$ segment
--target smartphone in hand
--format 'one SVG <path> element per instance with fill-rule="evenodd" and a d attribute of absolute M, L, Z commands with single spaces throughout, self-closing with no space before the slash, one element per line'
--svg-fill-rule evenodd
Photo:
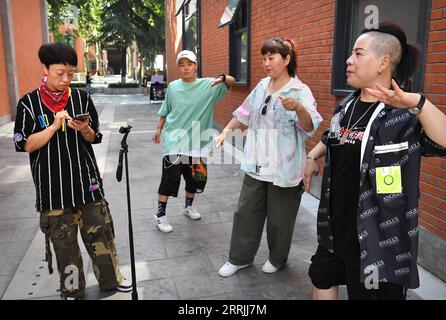
<path fill-rule="evenodd" d="M 76 115 L 72 118 L 73 120 L 82 121 L 82 122 L 88 119 L 89 117 L 89 113 L 84 113 L 86 114 L 80 114 Z"/>

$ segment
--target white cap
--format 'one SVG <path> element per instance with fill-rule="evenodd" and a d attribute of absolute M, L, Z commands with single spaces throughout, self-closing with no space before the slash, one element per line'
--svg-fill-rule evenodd
<path fill-rule="evenodd" d="M 186 58 L 191 61 L 195 63 L 197 62 L 196 56 L 192 51 L 186 50 L 182 50 L 178 55 L 176 60 L 176 64 L 178 65 L 181 59 Z"/>

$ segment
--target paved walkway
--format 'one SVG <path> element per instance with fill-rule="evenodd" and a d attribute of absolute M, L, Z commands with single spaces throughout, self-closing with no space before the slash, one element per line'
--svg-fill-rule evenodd
<path fill-rule="evenodd" d="M 269 257 L 265 236 L 253 265 L 226 280 L 217 275 L 217 269 L 227 260 L 232 224 L 232 220 L 243 178 L 238 164 L 225 165 L 213 164 L 209 166 L 209 180 L 205 192 L 197 197 L 194 203 L 204 218 L 193 222 L 182 214 L 184 191 L 180 191 L 179 198 L 170 200 L 167 207 L 167 213 L 175 231 L 169 234 L 160 233 L 153 222 L 154 205 L 161 173 L 161 146 L 152 144 L 151 138 L 158 119 L 159 104 L 148 104 L 148 97 L 143 95 L 123 96 L 106 96 L 94 95 L 93 99 L 100 114 L 101 130 L 104 135 L 103 143 L 94 147 L 104 179 L 105 190 L 115 224 L 117 247 L 124 273 L 130 276 L 127 222 L 127 211 L 125 181 L 118 183 L 115 177 L 116 168 L 122 135 L 118 133 L 119 127 L 128 121 L 133 127 L 128 139 L 130 180 L 139 299 L 311 299 L 312 286 L 307 274 L 310 258 L 316 247 L 316 215 L 318 200 L 308 194 L 304 194 L 298 216 L 292 245 L 287 266 L 277 273 L 268 275 L 261 272 L 261 266 Z M 59 299 L 57 275 L 49 276 L 44 258 L 44 237 L 38 229 L 38 217 L 33 207 L 35 192 L 30 173 L 27 154 L 14 153 L 12 139 L 12 122 L 0 127 L 0 147 L 3 151 L 0 157 L 0 171 L 2 178 L 0 182 L 0 296 L 4 299 Z M 446 299 L 446 285 L 426 272 L 422 272 L 421 288 L 414 291 L 409 291 L 409 299 Z M 99 291 L 85 248 L 81 245 L 87 273 L 87 299 L 131 299 L 129 294 L 117 293 L 107 295 Z M 345 288 L 341 288 L 340 299 L 346 298 Z"/>

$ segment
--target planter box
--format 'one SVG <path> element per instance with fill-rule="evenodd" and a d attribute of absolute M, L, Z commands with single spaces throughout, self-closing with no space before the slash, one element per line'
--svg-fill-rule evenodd
<path fill-rule="evenodd" d="M 98 87 L 100 88 L 93 88 L 92 90 L 93 94 L 97 93 L 101 93 L 111 95 L 133 94 L 142 94 L 145 92 L 143 87 L 135 88 L 104 88 Z"/>

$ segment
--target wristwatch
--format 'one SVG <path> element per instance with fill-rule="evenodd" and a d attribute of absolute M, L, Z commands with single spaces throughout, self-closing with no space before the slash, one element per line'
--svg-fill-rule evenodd
<path fill-rule="evenodd" d="M 418 115 L 421 111 L 425 103 L 426 98 L 425 97 L 422 93 L 418 93 L 420 94 L 420 99 L 418 103 L 415 107 L 411 108 L 408 109 L 408 110 L 411 114 Z"/>

